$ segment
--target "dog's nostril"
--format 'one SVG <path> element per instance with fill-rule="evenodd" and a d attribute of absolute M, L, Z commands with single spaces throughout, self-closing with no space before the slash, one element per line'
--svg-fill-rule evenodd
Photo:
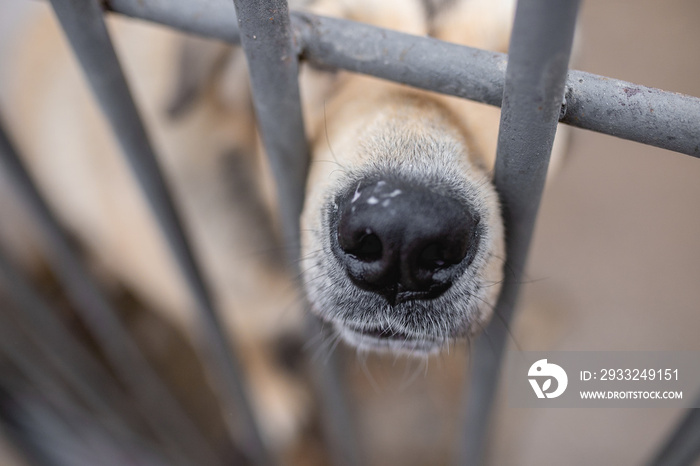
<path fill-rule="evenodd" d="M 417 247 L 418 254 L 416 260 L 416 266 L 421 269 L 435 271 L 449 267 L 460 263 L 466 256 L 469 250 L 470 242 L 469 231 L 457 229 L 448 232 L 440 239 L 429 244 L 423 248 Z"/>
<path fill-rule="evenodd" d="M 370 262 L 378 260 L 382 257 L 382 245 L 381 241 L 377 235 L 372 233 L 371 232 L 360 235 L 359 239 L 355 241 L 353 245 L 343 245 L 341 240 L 341 248 L 347 253 L 364 262 Z M 340 242 L 341 237 L 339 237 Z"/>
<path fill-rule="evenodd" d="M 424 248 L 418 257 L 417 264 L 420 268 L 428 270 L 438 270 L 445 267 L 448 262 L 446 258 L 442 246 L 436 243 L 433 243 Z"/>

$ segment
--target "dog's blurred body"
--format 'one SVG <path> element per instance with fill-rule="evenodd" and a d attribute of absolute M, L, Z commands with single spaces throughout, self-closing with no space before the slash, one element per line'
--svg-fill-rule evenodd
<path fill-rule="evenodd" d="M 182 36 L 170 30 L 114 16 L 108 22 L 119 57 L 189 233 L 227 327 L 244 358 L 250 382 L 252 398 L 272 445 L 282 445 L 291 439 L 308 409 L 307 395 L 297 378 L 283 368 L 274 353 L 275 343 L 281 336 L 299 332 L 298 297 L 284 266 L 282 251 L 272 219 L 270 196 L 263 187 L 254 122 L 247 86 L 247 71 L 241 50 Z M 36 182 L 66 227 L 78 238 L 106 286 L 125 287 L 192 338 L 197 326 L 195 308 L 156 224 L 83 77 L 54 19 L 47 14 L 36 19 L 13 55 L 12 78 L 2 92 L 11 114 L 6 115 L 13 135 Z M 204 83 L 201 98 L 177 118 L 169 117 L 166 110 L 173 99 L 182 50 L 192 46 L 211 55 L 231 55 L 217 78 Z M 38 261 L 41 247 L 27 247 L 24 243 L 37 235 L 17 230 L 27 222 L 3 222 L 11 250 L 22 251 L 21 260 L 30 268 Z"/>
<path fill-rule="evenodd" d="M 489 172 L 494 162 L 499 110 L 345 72 L 330 73 L 304 66 L 300 79 L 307 133 L 312 145 L 312 165 L 302 226 L 304 279 L 314 312 L 331 323 L 345 340 L 357 346 L 418 353 L 434 352 L 460 336 L 473 334 L 487 323 L 499 286 L 503 256 L 502 223 Z M 282 334 L 299 331 L 301 308 L 294 280 L 284 268 L 284 239 L 277 229 L 274 187 L 256 134 L 245 63 L 240 50 L 193 38 L 185 38 L 165 29 L 114 17 L 109 22 L 120 58 L 154 144 L 224 318 L 245 360 L 256 408 L 271 442 L 280 446 L 292 438 L 308 407 L 308 396 L 295 380 L 276 366 L 269 347 Z M 12 73 L 15 78 L 2 92 L 12 113 L 10 125 L 34 177 L 64 223 L 80 239 L 106 278 L 126 285 L 153 308 L 190 333 L 195 321 L 188 293 L 142 197 L 120 155 L 119 150 L 53 19 L 41 18 L 16 51 Z M 474 250 L 439 296 L 426 299 L 401 298 L 401 285 L 387 301 L 349 280 L 333 250 L 334 235 L 331 206 L 343 190 L 352 189 L 360 196 L 362 177 L 375 173 L 416 181 L 427 190 L 442 186 L 436 196 L 456 196 L 480 228 Z M 418 1 L 320 0 L 302 6 L 312 12 L 370 23 L 378 26 L 496 51 L 506 52 L 515 1 L 511 0 Z M 10 234 L 21 242 L 34 235 Z M 24 263 L 33 263 L 28 252 Z"/>

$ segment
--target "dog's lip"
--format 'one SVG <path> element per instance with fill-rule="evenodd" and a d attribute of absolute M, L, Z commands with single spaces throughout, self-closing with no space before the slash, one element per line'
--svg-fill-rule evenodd
<path fill-rule="evenodd" d="M 394 340 L 407 341 L 416 340 L 416 337 L 400 330 L 395 329 L 391 327 L 379 325 L 372 325 L 360 327 L 345 324 L 345 327 L 350 330 L 361 335 L 383 340 Z"/>
<path fill-rule="evenodd" d="M 415 335 L 388 327 L 380 325 L 372 326 L 355 327 L 351 325 L 343 324 L 344 331 L 354 335 L 353 339 L 359 347 L 369 347 L 375 350 L 390 350 L 394 352 L 402 353 L 411 355 L 432 354 L 439 350 L 443 345 L 444 341 L 432 337 L 427 335 Z"/>

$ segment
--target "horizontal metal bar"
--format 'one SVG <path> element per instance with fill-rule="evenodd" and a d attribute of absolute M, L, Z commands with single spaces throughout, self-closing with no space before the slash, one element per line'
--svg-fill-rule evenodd
<path fill-rule="evenodd" d="M 501 106 L 507 55 L 470 48 L 427 37 L 423 37 L 392 31 L 353 21 L 318 16 L 305 13 L 296 13 L 292 16 L 294 28 L 300 43 L 300 52 L 304 59 L 317 66 L 330 69 L 342 69 L 386 79 L 420 88 L 469 99 L 496 106 Z"/>
<path fill-rule="evenodd" d="M 661 90 L 580 71 L 570 71 L 567 81 L 566 103 L 562 111 L 561 122 L 573 126 L 682 153 L 700 158 L 700 98 Z"/>
<path fill-rule="evenodd" d="M 166 1 L 148 0 L 102 0 L 104 8 L 129 16 L 166 25 L 182 31 L 220 40 L 231 43 L 239 43 L 240 37 L 235 13 L 230 0 L 170 0 Z"/>
<path fill-rule="evenodd" d="M 504 281 L 491 323 L 476 341 L 470 383 L 466 388 L 465 421 L 458 445 L 456 465 L 478 465 L 483 463 L 485 447 L 508 333 L 508 327 L 514 311 L 545 180 L 563 97 L 579 2 L 578 0 L 518 0 L 510 47 L 510 56 L 506 73 L 494 176 L 494 183 L 499 194 L 506 235 L 506 262 L 504 266 Z"/>
<path fill-rule="evenodd" d="M 60 225 L 33 182 L 0 122 L 0 165 L 6 170 L 8 177 L 36 223 L 45 243 L 43 254 L 74 304 L 75 308 L 93 335 L 113 369 L 137 401 L 151 427 L 165 443 L 182 450 L 182 457 L 188 457 L 189 453 L 218 465 L 218 460 L 206 442 L 149 364 L 119 318 L 117 312 L 79 260 L 65 231 Z M 179 439 L 179 443 L 173 444 L 173 439 Z"/>
<path fill-rule="evenodd" d="M 51 0 L 54 10 L 91 86 L 103 112 L 107 118 L 137 181 L 149 203 L 189 289 L 199 314 L 203 335 L 199 335 L 199 349 L 204 353 L 205 367 L 210 373 L 223 406 L 224 416 L 233 438 L 245 454 L 261 464 L 268 463 L 269 459 L 244 388 L 239 361 L 215 310 L 212 299 L 187 237 L 138 111 L 134 102 L 105 25 L 99 4 L 92 0 Z M 229 14 L 233 14 L 233 5 L 229 5 Z"/>
<path fill-rule="evenodd" d="M 358 23 L 292 11 L 292 27 L 302 57 L 319 66 L 343 69 L 379 77 L 500 107 L 507 55 L 459 46 L 430 38 L 413 36 Z M 641 86 L 636 84 L 579 71 L 571 71 L 567 80 L 566 109 L 561 122 L 569 125 L 700 157 L 700 98 Z M 228 0 L 208 0 L 195 21 L 187 23 L 192 11 L 191 1 L 183 0 L 169 0 L 167 8 L 156 0 L 107 0 L 107 8 L 113 11 L 146 19 L 186 31 L 234 43 L 238 42 L 236 18 L 225 17 L 220 13 L 228 4 Z"/>
<path fill-rule="evenodd" d="M 344 69 L 395 81 L 421 88 L 497 106 L 501 105 L 507 55 L 460 46 L 429 38 L 413 36 L 348 21 L 297 13 L 293 16 L 295 28 L 301 39 L 303 57 L 319 66 Z M 700 157 L 700 98 L 664 91 L 578 71 L 572 71 L 567 80 L 565 112 L 562 122 L 574 126 Z"/>

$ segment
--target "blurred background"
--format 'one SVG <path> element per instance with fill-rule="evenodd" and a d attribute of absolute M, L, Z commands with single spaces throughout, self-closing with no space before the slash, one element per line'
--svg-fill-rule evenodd
<path fill-rule="evenodd" d="M 512 346 L 526 350 L 700 350 L 700 208 L 700 159 L 581 130 L 573 130 L 570 153 L 559 174 L 548 184 L 540 212 L 519 312 L 512 329 Z M 425 362 L 373 356 L 359 357 L 347 350 L 347 380 L 360 435 L 371 465 L 447 465 L 456 430 L 459 400 L 468 360 L 465 346 L 456 346 L 450 352 Z M 577 69 L 662 89 L 700 97 L 700 60 L 698 56 L 700 3 L 693 0 L 637 0 L 584 0 L 580 15 L 581 46 Z M 493 465 L 604 464 L 639 465 L 655 451 L 682 414 L 676 410 L 648 409 L 569 409 L 531 410 L 508 408 L 502 399 L 495 414 L 488 457 Z M 27 8 L 45 8 L 40 4 L 16 1 L 0 3 L 0 47 L 5 47 Z M 168 342 L 168 348 L 195 371 L 200 370 L 187 347 L 167 326 L 153 318 L 144 341 L 151 341 L 153 333 Z M 309 428 L 307 441 L 289 456 L 289 464 L 323 464 L 325 460 L 315 430 Z M 0 464 L 10 466 L 26 464 L 0 428 Z M 216 408 L 206 395 L 188 406 L 206 424 Z"/>

